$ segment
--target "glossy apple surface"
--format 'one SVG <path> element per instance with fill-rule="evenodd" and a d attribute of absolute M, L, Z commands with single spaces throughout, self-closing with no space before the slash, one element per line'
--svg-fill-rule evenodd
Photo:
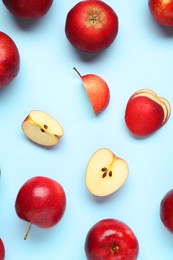
<path fill-rule="evenodd" d="M 57 224 L 62 218 L 65 211 L 66 203 L 66 196 L 63 187 L 56 181 L 50 178 L 41 176 L 36 176 L 26 181 L 20 189 L 17 195 L 15 203 L 15 207 L 18 217 L 35 225 L 41 228 L 49 228 Z"/>
<path fill-rule="evenodd" d="M 87 74 L 82 76 L 77 70 L 76 68 L 73 69 L 77 72 L 81 79 L 87 94 L 93 109 L 94 113 L 96 114 L 100 113 L 105 110 L 109 103 L 110 99 L 110 91 L 108 86 L 105 80 L 99 76 L 94 74 Z"/>
<path fill-rule="evenodd" d="M 0 260 L 4 260 L 5 258 L 5 249 L 4 244 L 1 238 L 0 240 Z"/>
<path fill-rule="evenodd" d="M 2 0 L 7 9 L 15 16 L 21 18 L 38 18 L 46 14 L 50 8 L 53 2 L 53 0 L 17 0 L 13 1 L 9 0 Z"/>
<path fill-rule="evenodd" d="M 81 1 L 76 4 L 68 13 L 66 18 L 65 31 L 67 38 L 72 45 L 77 49 L 84 52 L 95 52 L 102 51 L 113 43 L 117 35 L 118 31 L 118 17 L 114 10 L 107 4 L 102 1 L 96 0 L 84 0 L 86 1 Z"/>
<path fill-rule="evenodd" d="M 166 123 L 169 118 L 171 110 L 170 104 L 166 98 L 160 97 L 153 91 L 149 89 L 141 89 L 143 90 L 136 91 L 130 98 L 127 103 L 125 111 L 125 121 L 128 128 L 133 134 L 140 137 L 149 135 L 153 133 L 160 128 Z"/>
<path fill-rule="evenodd" d="M 10 36 L 9 36 L 3 32 L 0 32 L 0 89 L 4 88 L 7 84 L 9 84 L 17 75 L 19 71 L 20 65 L 20 57 L 18 49 L 15 43 Z"/>
<path fill-rule="evenodd" d="M 162 222 L 169 232 L 173 233 L 173 189 L 171 189 L 171 190 L 167 192 L 164 196 L 161 201 L 160 208 L 160 215 Z"/>
<path fill-rule="evenodd" d="M 149 9 L 152 15 L 155 20 L 155 21 L 164 26 L 173 27 L 173 0 L 150 0 L 148 1 L 149 7 Z"/>
<path fill-rule="evenodd" d="M 135 235 L 128 225 L 121 221 L 116 219 L 103 219 L 92 226 L 87 235 L 85 241 L 85 252 L 88 260 L 117 260 L 115 259 L 122 260 L 136 260 L 138 256 L 139 250 L 139 246 L 138 241 Z"/>

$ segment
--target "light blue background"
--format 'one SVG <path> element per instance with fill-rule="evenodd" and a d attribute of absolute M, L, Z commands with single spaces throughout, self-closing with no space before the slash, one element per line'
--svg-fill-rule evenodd
<path fill-rule="evenodd" d="M 25 21 L 17 21 L 8 11 L 0 1 L 0 30 L 12 37 L 18 47 L 21 58 L 21 66 L 19 75 L 10 86 L 0 92 L 0 165 L 1 169 L 0 190 L 0 235 L 5 243 L 7 260 L 48 260 L 81 260 L 85 259 L 84 244 L 86 235 L 91 226 L 101 219 L 110 217 L 120 219 L 129 225 L 137 236 L 140 245 L 139 260 L 173 260 L 173 237 L 162 225 L 159 214 L 160 202 L 165 193 L 173 187 L 173 119 L 171 114 L 169 121 L 161 129 L 151 136 L 143 139 L 136 139 L 128 132 L 124 120 L 124 113 L 127 101 L 134 91 L 144 88 L 150 88 L 159 95 L 167 98 L 173 105 L 173 29 L 167 29 L 157 25 L 150 15 L 147 1 L 130 0 L 118 1 L 110 0 L 106 1 L 116 12 L 119 18 L 119 31 L 116 41 L 106 50 L 98 55 L 89 55 L 79 54 L 67 41 L 64 30 L 65 21 L 67 12 L 78 2 L 74 0 L 68 1 L 55 1 L 46 16 L 30 24 Z M 53 178 L 60 182 L 66 191 L 67 203 L 65 215 L 58 225 L 48 230 L 44 230 L 33 226 L 26 242 L 22 239 L 28 227 L 28 223 L 20 220 L 15 213 L 14 204 L 18 190 L 25 181 L 36 175 L 41 175 Z M 86 166 L 92 154 L 98 149 L 106 146 L 129 163 L 129 178 L 121 189 L 111 196 L 101 199 L 91 196 L 85 186 L 84 179 Z M 64 129 L 65 133 L 58 146 L 51 149 L 45 149 L 34 144 L 25 137 L 21 129 L 21 123 L 32 109 L 38 109 L 49 113 L 59 121 Z M 98 116 L 94 115 L 79 77 L 73 70 L 74 65 L 79 70 L 81 74 L 94 73 L 104 78 L 110 87 L 111 97 L 109 105 L 105 111 Z"/>

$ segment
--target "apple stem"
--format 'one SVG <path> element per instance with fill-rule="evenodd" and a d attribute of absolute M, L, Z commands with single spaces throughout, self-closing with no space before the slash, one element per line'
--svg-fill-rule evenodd
<path fill-rule="evenodd" d="M 74 67 L 73 68 L 77 73 L 81 78 L 81 75 L 78 70 Z"/>
<path fill-rule="evenodd" d="M 32 223 L 30 223 L 29 227 L 24 237 L 24 240 L 26 240 L 31 229 L 32 225 Z"/>

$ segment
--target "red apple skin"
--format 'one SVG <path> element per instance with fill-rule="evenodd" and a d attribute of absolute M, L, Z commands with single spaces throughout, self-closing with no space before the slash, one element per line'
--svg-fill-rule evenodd
<path fill-rule="evenodd" d="M 5 258 L 5 249 L 2 239 L 0 239 L 0 260 L 4 260 Z"/>
<path fill-rule="evenodd" d="M 140 137 L 149 135 L 153 133 L 161 127 L 164 119 L 164 111 L 161 105 L 160 105 L 156 102 L 145 96 L 141 96 L 134 98 L 130 98 L 127 104 L 125 112 L 125 121 L 128 128 L 133 134 Z"/>
<path fill-rule="evenodd" d="M 18 49 L 15 43 L 13 40 L 11 40 L 13 39 L 3 32 L 0 32 L 0 89 L 4 88 L 7 84 L 9 84 L 18 74 L 20 66 L 20 57 Z"/>
<path fill-rule="evenodd" d="M 84 85 L 90 101 L 92 105 L 95 114 L 96 114 L 100 113 L 105 110 L 109 103 L 110 99 L 110 92 L 109 88 L 107 84 L 102 78 L 97 75 L 93 74 L 87 74 L 81 77 L 81 78 Z"/>
<path fill-rule="evenodd" d="M 113 219 L 103 219 L 95 224 L 89 231 L 86 237 L 85 244 L 85 252 L 88 260 L 116 260 L 114 259 L 121 260 L 136 260 L 138 256 L 139 250 L 139 246 L 138 241 L 135 235 L 131 229 L 123 222 L 119 220 Z"/>
<path fill-rule="evenodd" d="M 169 232 L 173 233 L 173 189 L 169 190 L 171 191 L 168 191 L 162 199 L 160 205 L 160 217 L 162 222 Z"/>
<path fill-rule="evenodd" d="M 9 0 L 2 0 L 7 9 L 15 16 L 19 18 L 37 18 L 41 17 L 47 13 L 51 6 L 53 2 L 53 0 L 17 0 L 13 1 Z"/>
<path fill-rule="evenodd" d="M 103 50 L 112 44 L 116 37 L 118 32 L 118 17 L 114 10 L 108 5 L 102 1 L 96 0 L 84 0 L 86 1 L 81 1 L 76 4 L 68 13 L 66 18 L 65 31 L 67 38 L 72 45 L 77 49 L 84 52 L 97 52 Z"/>
<path fill-rule="evenodd" d="M 18 193 L 16 198 L 15 205 L 16 212 L 19 217 L 20 218 L 29 222 L 36 225 L 41 228 L 49 228 L 57 224 L 61 219 L 65 211 L 66 203 L 66 196 L 63 187 L 57 182 L 47 177 L 37 176 L 26 181 L 20 189 Z"/>
<path fill-rule="evenodd" d="M 150 0 L 148 1 L 149 9 L 154 19 L 160 24 L 164 26 L 172 27 L 173 25 L 173 0 L 166 1 L 164 0 Z"/>

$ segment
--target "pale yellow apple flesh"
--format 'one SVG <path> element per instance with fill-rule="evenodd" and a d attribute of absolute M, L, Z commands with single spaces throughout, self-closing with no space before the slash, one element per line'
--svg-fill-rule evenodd
<path fill-rule="evenodd" d="M 110 150 L 106 148 L 102 148 L 102 149 L 97 150 L 92 156 L 88 163 L 85 176 L 85 182 L 86 186 L 91 193 L 96 196 L 106 196 L 111 194 L 118 190 L 124 183 L 126 180 L 128 176 L 128 166 L 127 162 L 122 159 L 118 157 Z"/>
<path fill-rule="evenodd" d="M 28 138 L 34 142 L 41 145 L 46 146 L 53 146 L 57 144 L 64 133 L 64 131 L 61 125 L 50 115 L 44 112 L 36 110 L 32 110 L 29 114 L 25 119 L 22 124 L 22 127 L 23 131 Z"/>

